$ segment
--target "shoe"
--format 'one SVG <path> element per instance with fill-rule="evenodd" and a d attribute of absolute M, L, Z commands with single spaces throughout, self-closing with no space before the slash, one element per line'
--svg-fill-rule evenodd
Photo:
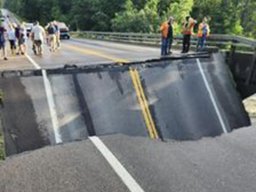
<path fill-rule="evenodd" d="M 4 60 L 8 60 L 7 57 L 4 57 Z"/>

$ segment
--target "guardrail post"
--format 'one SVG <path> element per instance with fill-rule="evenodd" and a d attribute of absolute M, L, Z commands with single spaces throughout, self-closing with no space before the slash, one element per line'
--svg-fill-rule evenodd
<path fill-rule="evenodd" d="M 248 85 L 250 85 L 251 82 L 255 71 L 256 59 L 256 47 L 254 47 L 254 52 L 250 66 L 249 73 L 249 74 L 247 78 L 246 83 Z"/>
<path fill-rule="evenodd" d="M 229 57 L 229 64 L 228 62 L 229 66 L 232 66 L 233 62 L 233 60 L 236 50 L 236 45 L 237 41 L 236 40 L 232 40 L 232 41 Z"/>

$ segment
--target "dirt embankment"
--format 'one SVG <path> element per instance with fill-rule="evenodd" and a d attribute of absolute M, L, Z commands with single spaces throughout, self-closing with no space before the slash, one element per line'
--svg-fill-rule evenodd
<path fill-rule="evenodd" d="M 256 117 L 256 94 L 243 101 L 245 107 L 247 112 L 248 112 L 251 118 L 255 119 Z"/>

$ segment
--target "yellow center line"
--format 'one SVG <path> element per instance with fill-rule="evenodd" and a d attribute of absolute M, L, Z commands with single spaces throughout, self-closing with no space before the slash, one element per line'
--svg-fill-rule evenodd
<path fill-rule="evenodd" d="M 114 61 L 114 62 L 121 63 L 126 63 L 130 61 L 127 60 L 114 57 L 111 56 L 101 52 L 95 51 L 88 49 L 84 48 L 80 48 L 72 45 L 62 45 L 62 46 L 67 48 L 70 49 L 83 53 L 89 55 L 97 56 L 103 58 Z"/>
<path fill-rule="evenodd" d="M 141 84 L 140 78 L 138 78 L 138 71 L 135 69 L 130 68 L 130 70 L 129 70 L 136 93 L 138 101 L 141 107 L 143 116 L 146 124 L 146 126 L 148 130 L 150 138 L 155 139 L 159 139 L 158 134 L 156 130 L 154 122 L 151 115 L 147 101 Z"/>
<path fill-rule="evenodd" d="M 137 70 L 130 67 L 129 72 L 134 86 L 138 101 L 142 110 L 142 114 L 144 118 L 145 122 L 150 138 L 154 139 L 158 139 L 159 137 L 156 127 L 149 108 L 148 102 L 145 95 L 144 90 L 142 86 L 140 78 L 139 73 Z M 130 62 L 127 60 L 118 58 L 107 55 L 104 53 L 84 48 L 80 48 L 75 46 L 69 45 L 64 45 L 64 47 L 89 55 L 92 55 L 104 58 L 119 63 L 125 63 Z"/>
<path fill-rule="evenodd" d="M 137 81 L 138 86 L 139 90 L 140 94 L 141 92 L 142 99 L 144 102 L 144 104 L 147 114 L 151 129 L 152 133 L 152 137 L 150 138 L 157 139 L 159 138 L 159 136 L 154 122 L 150 111 L 149 106 L 147 99 L 145 95 L 144 88 L 143 90 L 142 84 L 140 78 L 139 72 L 135 69 L 134 72 L 135 78 Z"/>

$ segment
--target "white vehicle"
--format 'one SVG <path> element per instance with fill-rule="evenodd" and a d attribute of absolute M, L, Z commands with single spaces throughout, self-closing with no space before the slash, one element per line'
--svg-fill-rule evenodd
<path fill-rule="evenodd" d="M 70 39 L 69 30 L 69 29 L 65 23 L 63 22 L 57 22 L 58 28 L 59 26 L 60 34 L 60 38 L 63 39 Z"/>
<path fill-rule="evenodd" d="M 24 25 L 27 32 L 27 36 L 29 37 L 30 33 L 31 32 L 34 25 L 32 24 L 34 23 L 25 23 Z"/>

